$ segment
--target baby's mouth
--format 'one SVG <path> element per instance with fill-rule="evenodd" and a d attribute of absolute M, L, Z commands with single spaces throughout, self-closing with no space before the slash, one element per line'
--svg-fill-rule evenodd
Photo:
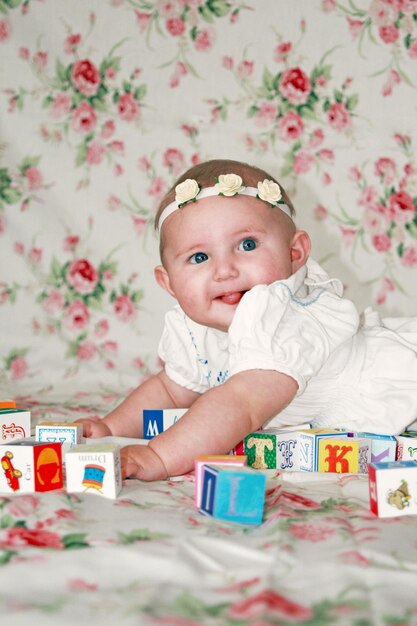
<path fill-rule="evenodd" d="M 247 291 L 239 291 L 237 292 L 233 292 L 221 295 L 217 299 L 226 304 L 233 305 L 234 305 L 238 304 L 243 296 L 246 292 Z"/>

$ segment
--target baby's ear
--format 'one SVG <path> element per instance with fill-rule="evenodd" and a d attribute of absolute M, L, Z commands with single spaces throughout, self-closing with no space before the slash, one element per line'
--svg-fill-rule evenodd
<path fill-rule="evenodd" d="M 154 270 L 154 275 L 156 280 L 158 284 L 172 296 L 175 297 L 175 295 L 171 287 L 168 273 L 162 265 L 157 265 Z"/>
<path fill-rule="evenodd" d="M 311 241 L 309 236 L 306 231 L 301 230 L 297 230 L 295 233 L 291 243 L 290 255 L 291 259 L 293 273 L 303 266 L 307 261 L 310 253 L 311 247 Z"/>

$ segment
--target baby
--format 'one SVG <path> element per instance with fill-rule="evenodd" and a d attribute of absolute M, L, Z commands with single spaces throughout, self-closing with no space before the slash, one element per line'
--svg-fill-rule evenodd
<path fill-rule="evenodd" d="M 282 187 L 266 171 L 238 161 L 212 160 L 189 169 L 177 182 L 162 201 L 154 222 L 160 236 L 161 264 L 154 269 L 157 282 L 179 302 L 167 315 L 159 349 L 164 368 L 138 387 L 119 406 L 100 421 L 82 420 L 86 437 L 117 436 L 142 437 L 142 409 L 181 407 L 189 409 L 177 423 L 151 440 L 148 446 L 135 445 L 122 448 L 123 475 L 154 481 L 190 471 L 197 455 L 227 453 L 249 433 L 267 426 L 296 428 L 307 422 L 317 427 L 333 427 L 390 434 L 399 433 L 417 417 L 417 318 L 381 321 L 375 312 L 368 310 L 360 317 L 353 303 L 343 297 L 341 281 L 330 278 L 318 264 L 309 259 L 311 243 L 308 234 L 295 226 L 293 205 Z"/>

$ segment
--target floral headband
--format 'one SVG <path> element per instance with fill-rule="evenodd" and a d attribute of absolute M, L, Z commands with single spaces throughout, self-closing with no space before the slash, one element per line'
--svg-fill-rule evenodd
<path fill-rule="evenodd" d="M 257 187 L 246 187 L 242 185 L 242 179 L 239 175 L 233 174 L 224 174 L 215 179 L 215 185 L 201 189 L 195 179 L 187 179 L 175 187 L 175 200 L 165 207 L 160 216 L 158 224 L 158 230 L 160 231 L 163 223 L 167 217 L 177 210 L 190 203 L 208 197 L 217 195 L 231 197 L 238 194 L 255 197 L 281 209 L 286 215 L 292 218 L 290 209 L 283 199 L 280 187 L 276 182 L 268 179 L 257 183 Z"/>

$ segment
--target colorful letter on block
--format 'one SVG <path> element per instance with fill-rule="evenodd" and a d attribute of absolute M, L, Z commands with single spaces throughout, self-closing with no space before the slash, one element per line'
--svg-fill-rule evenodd
<path fill-rule="evenodd" d="M 74 423 L 42 422 L 36 426 L 36 440 L 43 442 L 58 442 L 62 445 L 63 455 L 72 447 L 78 444 L 83 443 L 84 439 L 83 434 L 83 425 Z"/>
<path fill-rule="evenodd" d="M 298 432 L 285 431 L 278 429 L 271 428 L 256 431 L 248 435 L 244 440 L 244 452 L 248 458 L 248 465 L 256 469 L 265 469 L 298 470 L 299 466 L 299 458 L 297 452 Z"/>
<path fill-rule="evenodd" d="M 245 524 L 260 524 L 262 521 L 266 487 L 266 474 L 248 467 L 234 468 L 230 467 L 205 465 L 203 471 L 203 485 L 200 512 L 225 521 L 235 522 Z"/>
<path fill-rule="evenodd" d="M 31 415 L 30 411 L 12 408 L 8 409 L 0 409 L 0 426 L 1 428 L 0 443 L 3 444 L 10 441 L 23 438 L 30 437 L 31 433 Z"/>
<path fill-rule="evenodd" d="M 151 439 L 170 427 L 189 409 L 179 409 L 145 409 L 143 412 L 143 439 Z"/>
<path fill-rule="evenodd" d="M 121 485 L 120 446 L 112 443 L 103 444 L 80 444 L 69 449 L 65 455 L 67 491 L 75 493 L 88 492 L 115 499 L 121 491 Z"/>
<path fill-rule="evenodd" d="M 397 460 L 417 460 L 417 432 L 413 431 L 406 431 L 397 436 L 396 435 L 397 447 Z"/>
<path fill-rule="evenodd" d="M 318 471 L 319 443 L 321 439 L 326 439 L 335 437 L 341 439 L 347 438 L 347 433 L 334 429 L 324 429 L 314 428 L 303 430 L 298 432 L 298 445 L 299 467 L 300 471 Z"/>
<path fill-rule="evenodd" d="M 394 436 L 364 432 L 351 433 L 353 437 L 365 438 L 370 440 L 371 448 L 371 463 L 391 462 L 396 460 L 396 456 L 397 442 Z"/>
<path fill-rule="evenodd" d="M 247 463 L 247 457 L 244 455 L 203 455 L 194 460 L 195 474 L 195 504 L 198 508 L 201 503 L 203 469 L 205 465 L 210 465 L 215 466 L 219 465 L 228 466 L 245 466 Z"/>
<path fill-rule="evenodd" d="M 0 493 L 17 493 L 44 492 L 63 488 L 62 457 L 62 452 L 60 443 L 45 444 L 33 441 L 17 441 L 0 446 Z"/>
<path fill-rule="evenodd" d="M 340 439 L 334 437 L 327 439 L 321 439 L 318 444 L 318 472 L 341 473 L 368 473 L 368 465 L 371 459 L 371 445 L 369 439 L 348 437 Z"/>
<path fill-rule="evenodd" d="M 395 517 L 404 515 L 417 514 L 417 465 L 416 461 L 398 461 L 394 462 L 370 464 L 369 469 L 369 484 L 370 506 L 372 512 L 382 518 L 391 517 Z"/>

